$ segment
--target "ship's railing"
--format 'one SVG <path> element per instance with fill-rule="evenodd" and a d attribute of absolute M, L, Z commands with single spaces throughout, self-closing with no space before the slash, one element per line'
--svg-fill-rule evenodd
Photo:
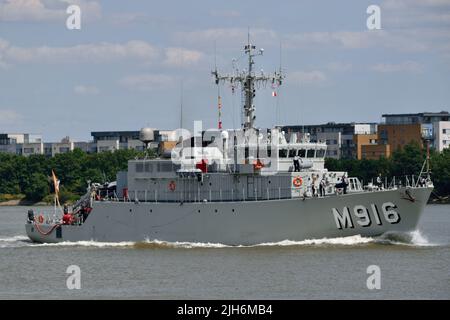
<path fill-rule="evenodd" d="M 245 187 L 240 189 L 214 190 L 193 189 L 168 191 L 154 190 L 129 190 L 127 199 L 116 197 L 103 200 L 114 201 L 157 202 L 175 202 L 179 203 L 190 202 L 214 202 L 247 201 L 278 200 L 284 199 L 320 197 L 319 184 L 314 188 L 310 185 L 306 185 L 302 188 L 297 188 L 293 187 L 287 188 L 273 188 L 265 187 L 253 188 Z M 401 187 L 422 187 L 427 186 L 432 182 L 411 174 L 409 176 L 398 176 L 390 178 L 383 177 L 381 183 L 378 178 L 373 179 L 366 184 L 362 181 L 349 179 L 354 184 L 349 183 L 346 193 L 367 192 L 397 189 Z M 325 196 L 338 196 L 344 193 L 342 188 L 335 187 L 335 183 L 330 183 L 325 188 Z"/>
<path fill-rule="evenodd" d="M 403 187 L 409 187 L 413 188 L 431 186 L 432 182 L 427 177 L 415 175 L 402 175 L 404 176 L 383 177 L 373 178 L 365 185 L 363 180 L 362 182 L 364 186 L 364 190 L 369 191 L 387 190 L 396 189 Z"/>
<path fill-rule="evenodd" d="M 172 191 L 166 191 L 162 192 L 157 190 L 152 191 L 144 190 L 130 190 L 127 198 L 120 201 L 151 202 L 177 202 L 181 203 L 188 202 L 218 202 L 241 201 L 252 201 L 275 200 L 298 198 L 306 198 L 319 197 L 319 185 L 314 188 L 310 185 L 303 188 L 294 188 L 296 187 L 284 188 L 279 187 L 277 188 L 248 188 L 225 190 L 206 190 Z M 338 195 L 343 193 L 331 184 L 325 187 L 325 196 Z"/>
<path fill-rule="evenodd" d="M 129 191 L 129 201 L 152 202 L 216 202 L 239 201 L 248 201 L 269 200 L 288 199 L 293 198 L 293 188 L 278 188 L 272 189 L 268 188 L 262 189 L 257 189 L 241 188 L 243 189 L 219 190 L 209 190 L 205 191 L 201 190 L 186 192 L 188 191 L 159 191 L 133 190 Z"/>

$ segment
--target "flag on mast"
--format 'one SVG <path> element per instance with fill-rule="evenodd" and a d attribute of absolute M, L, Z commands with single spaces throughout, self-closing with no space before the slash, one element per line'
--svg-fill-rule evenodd
<path fill-rule="evenodd" d="M 58 180 L 53 170 L 52 171 L 52 178 L 54 186 L 55 192 L 55 194 L 58 194 L 59 192 L 59 188 L 60 180 Z"/>

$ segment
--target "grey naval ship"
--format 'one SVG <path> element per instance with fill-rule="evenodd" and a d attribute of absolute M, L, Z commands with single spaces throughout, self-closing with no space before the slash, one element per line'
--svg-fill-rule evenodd
<path fill-rule="evenodd" d="M 255 110 L 254 99 L 257 89 L 263 85 L 280 86 L 284 79 L 281 69 L 271 74 L 254 71 L 254 58 L 264 52 L 249 43 L 244 46 L 246 69 L 236 70 L 229 74 L 219 74 L 216 69 L 212 73 L 217 84 L 228 83 L 242 91 L 242 128 L 232 130 L 218 129 L 204 131 L 197 122 L 192 135 L 182 129 L 177 144 L 170 154 L 161 154 L 155 159 L 146 158 L 129 160 L 127 172 L 118 172 L 115 191 L 105 194 L 96 184 L 90 184 L 86 193 L 70 209 L 66 207 L 61 217 L 38 215 L 29 209 L 25 226 L 28 237 L 34 242 L 51 243 L 67 241 L 131 242 L 150 241 L 219 243 L 229 245 L 248 245 L 279 242 L 285 240 L 298 241 L 313 239 L 343 237 L 355 235 L 376 236 L 391 232 L 407 232 L 415 230 L 433 188 L 426 162 L 418 176 L 404 179 L 363 184 L 357 177 L 348 177 L 346 172 L 330 172 L 323 166 L 327 145 L 321 141 L 311 141 L 307 134 L 290 134 L 282 131 L 280 127 L 265 129 L 255 127 Z M 143 142 L 152 141 L 154 133 L 151 129 L 141 129 L 140 137 Z"/>

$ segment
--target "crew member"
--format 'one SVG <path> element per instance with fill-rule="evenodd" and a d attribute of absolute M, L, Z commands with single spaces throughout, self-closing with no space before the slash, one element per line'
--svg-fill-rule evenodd
<path fill-rule="evenodd" d="M 383 186 L 381 175 L 381 173 L 380 173 L 377 178 L 376 180 L 378 188 L 380 189 L 378 190 L 382 190 Z"/>
<path fill-rule="evenodd" d="M 319 193 L 320 197 L 324 197 L 325 196 L 325 192 L 326 184 L 325 176 L 323 176 L 320 182 L 319 187 Z"/>
<path fill-rule="evenodd" d="M 347 176 L 344 174 L 343 178 L 342 176 L 343 192 L 345 194 L 347 194 L 347 188 L 349 184 L 349 182 Z"/>
<path fill-rule="evenodd" d="M 300 170 L 300 159 L 298 155 L 295 155 L 294 159 L 293 160 L 294 166 L 294 170 L 295 172 L 299 172 Z"/>

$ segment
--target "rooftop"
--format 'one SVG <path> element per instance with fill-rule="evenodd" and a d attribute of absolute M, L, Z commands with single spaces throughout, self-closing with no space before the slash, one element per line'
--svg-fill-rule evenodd
<path fill-rule="evenodd" d="M 439 112 L 429 112 L 413 113 L 395 114 L 383 114 L 382 117 L 390 117 L 417 116 L 421 117 L 440 116 L 450 116 L 450 113 L 447 111 L 441 111 Z"/>

